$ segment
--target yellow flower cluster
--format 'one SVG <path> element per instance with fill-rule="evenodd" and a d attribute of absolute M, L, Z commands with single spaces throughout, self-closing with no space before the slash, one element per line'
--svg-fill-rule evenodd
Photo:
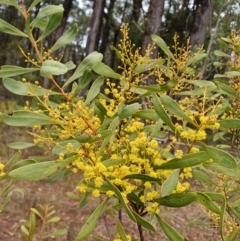
<path fill-rule="evenodd" d="M 0 162 L 0 177 L 4 176 L 5 175 L 4 168 L 5 167 L 3 163 Z"/>
<path fill-rule="evenodd" d="M 122 239 L 121 239 L 119 234 L 116 234 L 116 235 L 113 241 L 122 241 Z M 127 241 L 131 241 L 132 239 L 130 235 L 126 235 Z"/>

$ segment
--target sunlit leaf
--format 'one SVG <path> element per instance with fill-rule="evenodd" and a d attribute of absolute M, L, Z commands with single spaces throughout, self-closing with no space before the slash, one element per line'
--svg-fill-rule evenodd
<path fill-rule="evenodd" d="M 65 74 L 68 70 L 68 69 L 64 64 L 59 62 L 60 61 L 50 60 L 45 60 L 42 65 L 40 71 L 40 75 L 43 77 L 48 77 L 52 75 L 60 75 Z"/>

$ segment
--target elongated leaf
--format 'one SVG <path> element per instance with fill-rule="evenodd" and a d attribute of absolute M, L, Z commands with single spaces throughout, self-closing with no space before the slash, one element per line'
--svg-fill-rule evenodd
<path fill-rule="evenodd" d="M 164 182 L 162 185 L 161 192 L 161 197 L 163 197 L 171 194 L 174 189 L 176 188 L 179 178 L 179 174 L 180 170 L 178 169 L 177 169 L 173 171 L 170 175 Z"/>
<path fill-rule="evenodd" d="M 70 29 L 67 30 L 55 43 L 51 48 L 50 51 L 53 52 L 62 47 L 70 43 L 75 39 L 77 32 L 78 28 L 77 24 L 73 24 Z"/>
<path fill-rule="evenodd" d="M 224 120 L 220 120 L 219 123 L 221 128 L 229 129 L 231 128 L 235 129 L 240 128 L 240 120 L 238 119 L 228 119 Z"/>
<path fill-rule="evenodd" d="M 28 239 L 29 241 L 33 239 L 33 236 L 36 229 L 36 217 L 34 212 L 30 212 L 29 225 L 29 230 Z"/>
<path fill-rule="evenodd" d="M 233 156 L 232 156 L 226 152 L 221 150 L 214 147 L 207 146 L 205 145 L 200 145 L 204 148 L 203 149 L 209 157 L 210 158 L 215 162 L 222 166 L 227 168 L 231 168 L 233 169 L 237 167 L 236 162 Z"/>
<path fill-rule="evenodd" d="M 20 150 L 16 152 L 5 165 L 5 167 L 9 169 L 12 165 L 18 161 L 22 155 L 22 153 Z"/>
<path fill-rule="evenodd" d="M 99 93 L 100 92 L 100 88 L 103 84 L 104 82 L 104 78 L 101 76 L 97 78 L 92 85 L 87 95 L 86 101 L 83 103 L 86 105 L 90 103 Z"/>
<path fill-rule="evenodd" d="M 126 234 L 122 225 L 120 221 L 118 219 L 117 224 L 117 230 L 120 237 L 122 241 L 128 241 Z"/>
<path fill-rule="evenodd" d="M 159 117 L 164 121 L 166 125 L 170 127 L 173 131 L 175 131 L 175 127 L 166 111 L 164 109 L 159 99 L 156 94 L 153 94 L 153 102 L 154 108 Z"/>
<path fill-rule="evenodd" d="M 227 72 L 226 76 L 229 78 L 235 77 L 239 77 L 240 75 L 240 71 L 229 71 L 231 72 Z"/>
<path fill-rule="evenodd" d="M 80 231 L 76 239 L 76 241 L 83 241 L 91 235 L 93 231 L 97 221 L 101 216 L 104 210 L 106 204 L 108 200 L 109 199 L 105 199 L 94 211 L 87 220 L 85 224 Z"/>
<path fill-rule="evenodd" d="M 131 104 L 127 106 L 122 109 L 121 113 L 119 113 L 119 118 L 122 119 L 127 118 L 133 115 L 140 109 L 141 105 L 138 103 L 134 103 L 132 104 Z"/>
<path fill-rule="evenodd" d="M 156 35 L 152 35 L 151 37 L 154 42 L 159 46 L 157 47 L 160 47 L 166 55 L 174 60 L 175 60 L 175 58 L 169 49 L 167 45 L 163 39 Z"/>
<path fill-rule="evenodd" d="M 62 4 L 58 5 L 48 5 L 42 8 L 41 9 L 38 13 L 36 17 L 32 22 L 31 24 L 30 24 L 32 28 L 36 27 L 37 23 L 42 19 L 54 14 L 58 13 L 62 13 L 64 10 L 63 6 L 62 5 Z"/>
<path fill-rule="evenodd" d="M 103 55 L 95 51 L 88 55 L 80 64 L 77 68 L 74 73 L 66 82 L 63 86 L 63 88 L 65 87 L 73 81 L 82 76 L 85 70 L 90 67 L 90 68 L 96 63 L 102 61 L 103 57 Z"/>
<path fill-rule="evenodd" d="M 0 0 L 1 5 L 2 4 L 4 4 L 12 6 L 14 5 L 8 0 Z"/>
<path fill-rule="evenodd" d="M 23 196 L 24 196 L 24 189 L 17 188 L 15 189 L 14 190 L 9 192 L 6 197 L 2 204 L 1 206 L 0 204 L 0 211 L 1 213 L 3 209 L 8 205 L 11 200 L 11 197 L 14 192 L 17 192 Z"/>
<path fill-rule="evenodd" d="M 76 157 L 71 157 L 69 158 L 58 162 L 54 161 L 43 162 L 26 165 L 13 170 L 8 173 L 9 177 L 10 177 L 17 180 L 26 181 L 36 181 L 41 180 L 51 175 L 59 170 L 59 168 L 65 168 L 65 167 L 76 159 Z"/>
<path fill-rule="evenodd" d="M 151 177 L 151 176 L 144 174 L 132 174 L 125 176 L 124 180 L 125 179 L 127 178 L 140 180 L 144 181 L 157 182 L 161 181 L 159 180 L 161 179 Z"/>
<path fill-rule="evenodd" d="M 109 78 L 119 79 L 123 76 L 115 72 L 109 67 L 103 63 L 101 62 L 99 62 L 97 63 L 92 67 L 94 71 L 98 74 Z"/>
<path fill-rule="evenodd" d="M 62 16 L 63 16 L 63 12 L 59 12 L 54 14 L 53 14 L 48 21 L 47 25 L 44 31 L 41 36 L 40 36 L 36 42 L 38 42 L 45 38 L 47 36 L 51 33 L 58 27 L 61 22 Z"/>
<path fill-rule="evenodd" d="M 196 200 L 197 196 L 197 194 L 193 192 L 183 192 L 181 193 L 177 193 L 171 194 L 168 196 L 167 196 L 157 199 L 153 200 L 159 203 L 161 205 L 169 207 L 181 207 L 189 205 L 191 203 Z"/>
<path fill-rule="evenodd" d="M 7 144 L 9 148 L 14 149 L 19 149 L 17 150 L 24 149 L 35 146 L 35 145 L 34 143 L 20 142 L 11 142 L 13 143 L 9 143 Z"/>
<path fill-rule="evenodd" d="M 15 111 L 12 116 L 4 113 L 0 115 L 4 123 L 10 126 L 25 126 L 44 125 L 53 124 L 52 120 L 47 116 L 43 114 L 31 112 L 32 111 Z"/>
<path fill-rule="evenodd" d="M 31 4 L 28 9 L 28 12 L 40 2 L 42 1 L 40 0 L 34 0 Z"/>
<path fill-rule="evenodd" d="M 20 4 L 15 0 L 9 0 L 10 4 L 11 5 L 15 7 L 17 9 L 18 9 L 19 12 L 22 12 L 22 9 Z"/>
<path fill-rule="evenodd" d="M 227 238 L 226 241 L 235 241 L 237 237 L 237 236 L 240 232 L 240 227 L 234 227 L 234 229 L 233 230 Z"/>
<path fill-rule="evenodd" d="M 69 62 L 65 63 L 65 67 L 66 66 L 68 70 L 72 70 L 72 69 L 76 68 L 76 65 L 71 61 L 67 61 Z"/>
<path fill-rule="evenodd" d="M 157 219 L 162 229 L 166 235 L 169 239 L 171 241 L 186 241 L 186 239 L 182 237 L 180 233 L 179 233 L 173 228 L 163 220 L 160 216 L 156 214 Z"/>
<path fill-rule="evenodd" d="M 13 35 L 24 37 L 28 37 L 25 33 L 19 30 L 13 26 L 2 19 L 0 19 L 0 32 L 1 32 Z"/>
<path fill-rule="evenodd" d="M 211 177 L 210 177 L 203 171 L 195 169 L 193 169 L 192 172 L 193 176 L 198 180 L 201 182 L 210 183 L 214 185 L 216 185 L 212 179 Z"/>
<path fill-rule="evenodd" d="M 154 59 L 150 61 L 150 62 L 138 65 L 135 69 L 136 72 L 138 73 L 142 73 L 148 71 L 152 69 L 163 67 L 163 65 L 165 61 L 164 59 Z"/>
<path fill-rule="evenodd" d="M 136 222 L 136 219 L 134 215 L 128 206 L 125 202 L 123 198 L 121 193 L 118 188 L 114 185 L 107 179 L 108 180 L 106 180 L 109 185 L 111 188 L 115 193 L 115 194 L 124 208 L 127 214 L 132 221 Z"/>
<path fill-rule="evenodd" d="M 52 60 L 47 60 L 45 61 L 44 61 L 41 67 L 40 71 L 40 75 L 43 77 L 48 77 L 52 75 L 60 75 L 65 74 L 68 70 L 68 68 L 63 64 L 58 61 Z"/>
<path fill-rule="evenodd" d="M 208 164 L 204 164 L 204 168 L 205 167 L 214 171 L 216 171 L 220 173 L 222 173 L 231 177 L 238 177 L 239 179 L 240 175 L 240 169 L 238 168 L 229 168 L 222 166 L 217 163 L 206 163 Z"/>
<path fill-rule="evenodd" d="M 230 86 L 223 83 L 219 83 L 218 86 L 222 91 L 231 96 L 238 97 L 238 95 L 237 95 L 235 90 L 231 87 Z"/>
<path fill-rule="evenodd" d="M 11 78 L 4 78 L 3 80 L 3 84 L 6 89 L 15 94 L 23 96 L 33 96 L 56 95 L 60 95 L 60 93 L 55 92 L 48 89 L 45 89 L 36 85 L 29 83 L 24 83 L 21 81 L 17 81 Z"/>
<path fill-rule="evenodd" d="M 134 116 L 142 119 L 149 120 L 158 121 L 159 119 L 159 117 L 155 110 L 149 109 L 145 109 L 147 110 L 143 110 L 137 111 L 134 115 Z"/>
<path fill-rule="evenodd" d="M 175 158 L 165 163 L 160 166 L 156 166 L 155 169 L 173 169 L 189 167 L 195 166 L 203 163 L 209 160 L 209 156 L 204 152 L 199 152 L 197 153 L 193 153 L 185 155 L 180 159 L 179 158 Z"/>
<path fill-rule="evenodd" d="M 186 66 L 190 66 L 189 65 L 197 63 L 199 60 L 203 59 L 206 55 L 207 54 L 203 52 L 205 51 L 202 51 L 198 53 L 193 56 L 193 57 L 186 61 Z"/>
<path fill-rule="evenodd" d="M 219 207 L 212 201 L 210 197 L 209 197 L 204 193 L 197 192 L 197 196 L 195 201 L 196 201 L 204 206 L 204 207 L 213 212 L 220 215 L 221 213 L 221 211 Z"/>
<path fill-rule="evenodd" d="M 0 78 L 5 78 L 14 76 L 18 76 L 23 74 L 30 73 L 35 71 L 39 71 L 41 69 L 37 68 L 25 68 L 17 66 L 9 65 L 4 65 L 6 66 L 2 66 L 0 72 Z"/>
<path fill-rule="evenodd" d="M 136 88 L 148 91 L 150 93 L 156 93 L 169 91 L 171 89 L 178 83 L 177 79 L 173 79 L 171 80 L 167 83 L 162 85 L 157 84 L 145 86 L 134 86 L 131 88 Z"/>
<path fill-rule="evenodd" d="M 225 57 L 231 58 L 231 56 L 221 51 L 217 50 L 215 50 L 214 53 L 216 56 Z"/>
<path fill-rule="evenodd" d="M 107 167 L 117 165 L 123 164 L 125 161 L 123 159 L 117 160 L 119 159 L 106 159 L 108 160 L 104 160 L 102 163 L 103 165 Z"/>
<path fill-rule="evenodd" d="M 134 211 L 132 212 L 138 224 L 139 224 L 143 227 L 153 232 L 157 232 L 156 231 L 152 224 L 150 223 L 145 219 L 135 212 Z"/>
<path fill-rule="evenodd" d="M 77 85 L 76 83 L 76 87 L 73 90 L 73 96 L 75 96 L 85 87 L 91 82 L 93 75 L 90 70 L 91 69 L 86 69 L 84 72 L 84 73 L 82 77 L 79 82 L 81 82 Z M 74 81 L 73 85 L 73 87 L 75 83 Z"/>
<path fill-rule="evenodd" d="M 177 102 L 170 97 L 166 95 L 162 95 L 160 98 L 162 103 L 167 110 L 171 113 L 180 118 L 187 121 L 192 124 L 195 125 L 195 124 L 188 115 L 184 113 L 184 112 L 180 107 Z"/>

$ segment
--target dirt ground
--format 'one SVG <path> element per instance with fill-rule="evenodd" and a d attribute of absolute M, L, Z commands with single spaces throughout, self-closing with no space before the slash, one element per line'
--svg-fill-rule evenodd
<path fill-rule="evenodd" d="M 86 220 L 93 211 L 99 205 L 100 200 L 96 198 L 90 198 L 85 206 L 80 209 L 78 201 L 74 201 L 67 197 L 67 192 L 75 192 L 75 185 L 71 183 L 60 181 L 51 184 L 42 181 L 38 182 L 20 182 L 15 184 L 12 188 L 21 188 L 25 190 L 23 196 L 19 193 L 15 192 L 12 196 L 10 204 L 0 214 L 0 241 L 24 241 L 28 239 L 22 235 L 21 226 L 29 217 L 30 208 L 39 206 L 37 204 L 48 205 L 53 205 L 56 211 L 56 215 L 60 217 L 60 221 L 50 227 L 53 229 L 61 229 L 65 228 L 67 231 L 65 235 L 57 238 L 49 238 L 43 240 L 52 241 L 74 241 L 79 231 L 85 223 Z M 167 222 L 173 226 L 189 241 L 219 241 L 220 239 L 216 229 L 200 226 L 195 226 L 189 227 L 187 224 L 191 221 L 195 220 L 210 221 L 208 217 L 200 205 L 194 203 L 186 207 L 178 209 L 167 208 L 163 207 L 160 212 L 161 217 Z M 112 215 L 104 214 L 98 221 L 93 235 L 85 240 L 89 241 L 93 241 L 95 236 L 105 241 L 112 241 L 116 232 L 116 225 L 118 214 Z M 14 151 L 7 148 L 7 142 L 26 140 L 26 133 L 20 129 L 15 129 L 4 126 L 4 129 L 0 124 L 0 156 L 3 161 L 7 161 Z M 123 225 L 126 232 L 132 236 L 135 240 L 139 240 L 137 225 L 128 219 L 125 213 L 123 213 Z M 157 233 L 152 233 L 144 230 L 145 241 L 167 241 L 168 239 L 156 224 Z M 37 150 L 31 150 L 24 153 L 24 157 L 30 155 L 39 154 Z M 4 182 L 0 182 L 0 193 L 5 184 Z M 0 206 L 4 200 L 0 198 Z"/>
<path fill-rule="evenodd" d="M 49 241 L 74 241 L 79 231 L 84 224 L 86 220 L 93 211 L 99 204 L 101 200 L 94 198 L 90 198 L 88 202 L 84 208 L 79 209 L 79 202 L 72 200 L 66 196 L 66 192 L 73 191 L 75 186 L 65 184 L 60 181 L 52 184 L 47 184 L 41 180 L 41 182 L 23 183 L 17 184 L 17 187 L 24 188 L 25 190 L 24 196 L 23 196 L 16 192 L 13 196 L 11 202 L 0 214 L 0 241 L 17 241 L 24 240 L 20 227 L 29 216 L 29 209 L 32 207 L 37 207 L 38 204 L 49 205 L 54 205 L 56 211 L 56 215 L 61 218 L 60 222 L 53 226 L 53 228 L 66 228 L 68 232 L 64 236 L 54 239 L 46 239 Z M 188 228 L 187 223 L 196 219 L 204 221 L 209 221 L 207 216 L 201 207 L 198 204 L 194 203 L 186 207 L 180 209 L 164 208 L 161 209 L 161 215 L 167 222 L 175 227 L 184 237 L 190 241 L 217 241 L 221 238 L 217 235 L 217 231 L 213 228 L 202 227 L 196 226 Z M 100 218 L 94 232 L 94 236 L 100 238 L 105 241 L 112 241 L 115 233 L 116 233 L 115 225 L 117 220 L 117 215 L 111 216 L 106 214 Z M 131 235 L 137 240 L 139 240 L 137 228 L 137 225 L 128 219 L 126 215 L 123 212 L 123 225 L 127 233 Z M 168 240 L 158 227 L 158 233 L 151 233 L 145 230 L 144 231 L 144 236 L 146 241 L 166 241 Z M 89 241 L 94 240 L 92 236 L 85 240 Z"/>

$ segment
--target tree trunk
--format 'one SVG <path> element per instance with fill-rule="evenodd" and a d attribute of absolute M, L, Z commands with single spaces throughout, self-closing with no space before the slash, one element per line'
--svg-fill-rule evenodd
<path fill-rule="evenodd" d="M 109 4 L 108 11 L 107 15 L 106 13 L 105 16 L 105 21 L 103 29 L 102 38 L 101 44 L 99 49 L 100 53 L 102 53 L 104 55 L 106 51 L 109 39 L 110 27 L 112 25 L 111 23 L 113 20 L 113 16 L 112 16 L 114 8 L 114 5 L 116 0 L 111 0 Z"/>
<path fill-rule="evenodd" d="M 158 34 L 160 33 L 161 21 L 164 8 L 164 0 L 150 0 L 149 6 L 146 18 L 145 29 L 142 45 L 142 49 L 141 49 L 143 56 L 148 46 L 148 45 L 152 44 L 153 40 L 152 42 L 151 35 L 154 34 Z M 151 57 L 153 58 L 157 58 L 158 52 L 158 50 L 157 49 L 153 49 Z M 156 83 L 154 78 L 150 78 L 146 81 L 148 85 Z"/>
<path fill-rule="evenodd" d="M 101 31 L 103 16 L 103 12 L 105 4 L 105 0 L 95 0 L 93 6 L 93 11 L 90 26 L 90 30 L 88 36 L 86 48 L 86 55 L 87 55 L 98 49 L 99 39 Z"/>
<path fill-rule="evenodd" d="M 190 42 L 192 47 L 196 46 L 200 46 L 204 44 L 205 36 L 206 32 L 206 28 L 209 26 L 212 13 L 213 5 L 214 0 L 195 0 L 194 4 L 193 17 L 193 21 L 192 25 L 190 29 Z"/>
<path fill-rule="evenodd" d="M 152 44 L 153 40 L 152 42 L 151 35 L 154 34 L 158 34 L 160 33 L 161 21 L 164 8 L 164 0 L 150 0 L 149 6 L 146 18 L 145 29 L 142 45 L 142 54 L 145 54 L 145 52 L 149 44 Z M 158 54 L 157 48 L 155 51 L 154 49 L 152 56 L 153 58 L 157 57 L 157 52 Z"/>

